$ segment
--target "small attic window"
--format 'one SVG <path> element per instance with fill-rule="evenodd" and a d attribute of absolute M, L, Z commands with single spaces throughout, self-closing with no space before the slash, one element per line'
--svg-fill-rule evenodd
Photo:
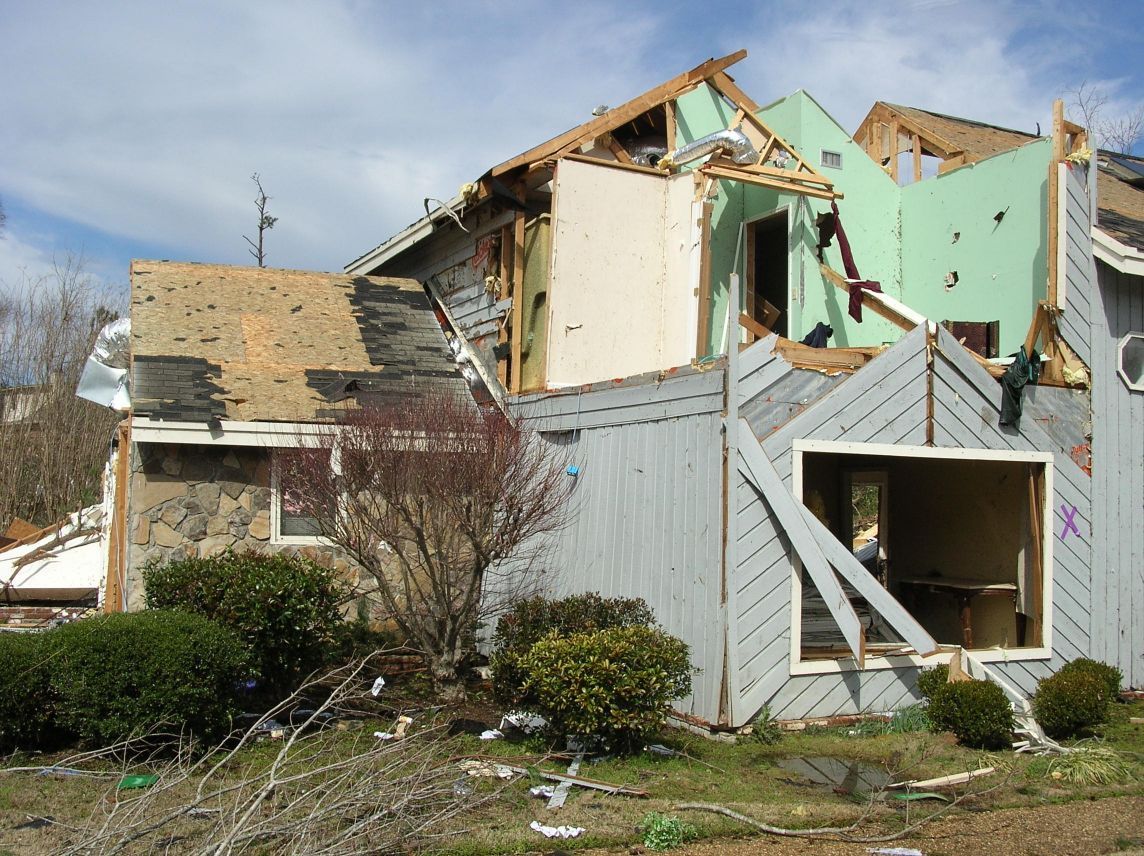
<path fill-rule="evenodd" d="M 821 166 L 838 169 L 842 169 L 842 153 L 829 150 L 821 149 Z"/>
<path fill-rule="evenodd" d="M 1130 332 L 1122 339 L 1119 346 L 1118 372 L 1128 387 L 1132 390 L 1144 393 L 1144 333 L 1136 332 Z"/>

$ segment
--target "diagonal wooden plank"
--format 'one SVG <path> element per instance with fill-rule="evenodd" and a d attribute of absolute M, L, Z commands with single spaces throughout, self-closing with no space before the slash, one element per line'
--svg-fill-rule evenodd
<path fill-rule="evenodd" d="M 858 617 L 798 508 L 799 504 L 786 488 L 770 460 L 766 455 L 746 420 L 738 419 L 737 438 L 739 446 L 739 467 L 745 478 L 750 481 L 766 504 L 778 519 L 792 545 L 822 596 L 860 667 L 864 666 L 865 634 Z"/>
<path fill-rule="evenodd" d="M 830 530 L 821 523 L 808 508 L 796 501 L 796 505 L 806 524 L 826 559 L 890 625 L 896 631 L 923 656 L 938 652 L 938 645 L 910 613 L 870 574 L 844 545 L 840 543 Z"/>

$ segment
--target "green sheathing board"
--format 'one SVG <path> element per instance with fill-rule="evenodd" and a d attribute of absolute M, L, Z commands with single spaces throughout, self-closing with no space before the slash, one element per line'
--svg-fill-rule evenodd
<path fill-rule="evenodd" d="M 1047 278 L 1047 177 L 1052 141 L 1044 139 L 902 188 L 902 270 L 906 288 L 905 303 L 932 320 L 985 321 L 1000 320 L 1001 355 L 1013 353 L 1023 344 L 1037 301 L 1044 298 Z M 958 274 L 958 284 L 947 290 L 944 277 L 953 270 Z M 1005 212 L 1000 223 L 993 218 L 1001 211 Z"/>
<path fill-rule="evenodd" d="M 838 204 L 860 275 L 880 283 L 883 291 L 933 320 L 1000 321 L 1002 354 L 1014 352 L 1024 339 L 1037 301 L 1044 298 L 1046 275 L 1046 179 L 1051 147 L 1048 139 L 900 188 L 807 92 L 800 91 L 760 109 L 758 117 L 793 146 L 845 196 Z M 713 353 L 722 353 L 730 272 L 743 272 L 745 249 L 738 249 L 740 225 L 787 208 L 790 216 L 789 338 L 799 340 L 821 320 L 835 328 L 831 346 L 871 346 L 897 341 L 903 332 L 868 310 L 861 325 L 847 315 L 848 295 L 821 277 L 816 254 L 815 216 L 830 209 L 825 200 L 720 180 L 713 210 L 710 260 L 713 301 L 710 338 Z M 728 126 L 734 111 L 706 84 L 677 100 L 678 144 L 683 144 Z M 822 148 L 843 154 L 839 169 L 819 166 Z M 825 252 L 825 262 L 840 273 L 844 272 L 836 240 Z M 946 291 L 945 273 L 957 270 L 959 285 Z M 993 215 L 1007 209 L 999 225 Z"/>
<path fill-rule="evenodd" d="M 844 197 L 838 204 L 859 272 L 864 278 L 879 281 L 885 292 L 901 299 L 899 189 L 810 95 L 801 90 L 758 111 L 759 118 L 787 141 L 818 171 L 833 182 Z M 821 320 L 834 328 L 833 347 L 875 345 L 898 340 L 901 331 L 868 311 L 860 325 L 847 315 L 848 295 L 822 277 L 815 249 L 818 238 L 814 224 L 817 214 L 830 210 L 829 201 L 747 186 L 745 209 L 748 220 L 760 217 L 789 204 L 793 222 L 791 273 L 791 339 L 800 339 Z M 822 148 L 842 154 L 842 167 L 837 169 L 819 166 Z M 825 252 L 825 260 L 835 271 L 844 272 L 836 240 Z"/>
<path fill-rule="evenodd" d="M 740 228 L 743 218 L 743 187 L 737 183 L 719 181 L 718 194 L 713 201 L 710 257 L 710 275 L 712 298 L 710 332 L 711 352 L 716 354 L 724 352 L 722 347 L 729 289 L 729 276 L 732 270 Z M 676 103 L 677 143 L 682 145 L 727 127 L 736 112 L 706 83 L 692 91 L 678 98 Z"/>

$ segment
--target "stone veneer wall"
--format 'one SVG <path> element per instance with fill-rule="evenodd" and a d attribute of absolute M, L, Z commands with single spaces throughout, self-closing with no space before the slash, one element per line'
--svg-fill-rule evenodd
<path fill-rule="evenodd" d="M 144 592 L 140 571 L 149 562 L 219 554 L 227 549 L 285 553 L 304 556 L 334 568 L 349 585 L 358 585 L 357 568 L 335 548 L 322 545 L 284 545 L 271 542 L 270 507 L 271 503 L 270 470 L 271 450 L 258 448 L 138 443 L 133 447 L 128 530 L 130 537 L 127 580 L 129 610 L 144 607 Z"/>

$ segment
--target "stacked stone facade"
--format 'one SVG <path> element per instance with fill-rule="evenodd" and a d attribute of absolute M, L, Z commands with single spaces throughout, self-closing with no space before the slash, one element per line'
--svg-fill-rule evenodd
<path fill-rule="evenodd" d="M 357 585 L 356 570 L 335 548 L 324 545 L 274 544 L 271 527 L 271 449 L 140 443 L 134 446 L 130 492 L 128 583 L 128 608 L 142 609 L 144 594 L 140 571 L 147 563 L 218 554 L 226 550 L 273 552 L 301 555 L 336 569 L 350 585 Z"/>

